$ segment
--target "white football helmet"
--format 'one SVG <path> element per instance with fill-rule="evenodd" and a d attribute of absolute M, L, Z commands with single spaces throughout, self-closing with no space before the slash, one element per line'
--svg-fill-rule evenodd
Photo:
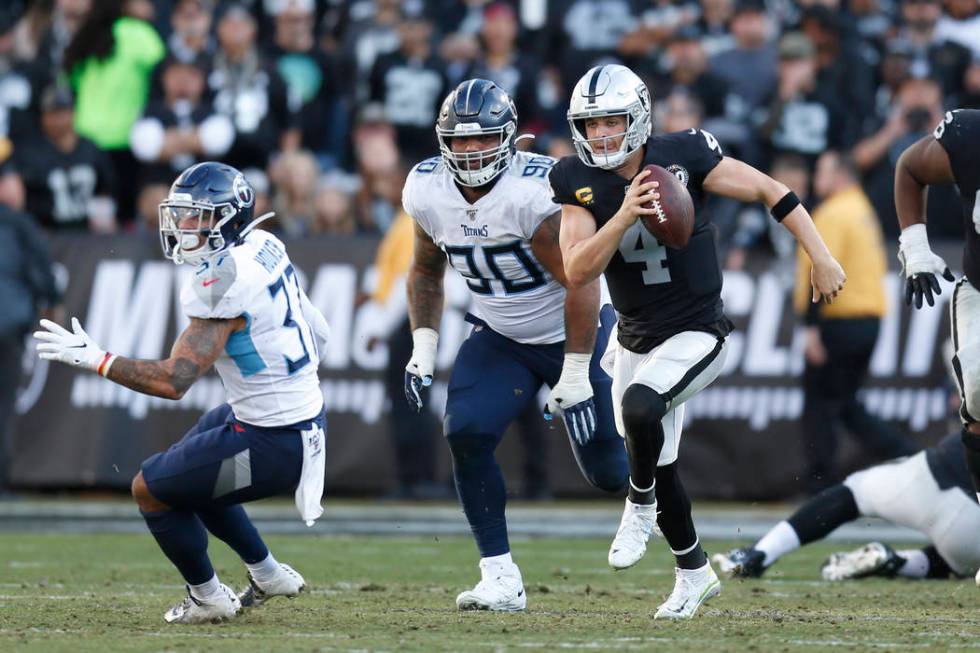
<path fill-rule="evenodd" d="M 576 151 L 580 160 L 588 166 L 611 170 L 620 167 L 628 156 L 642 146 L 652 133 L 651 100 L 647 87 L 641 79 L 627 67 L 615 64 L 592 67 L 577 83 L 572 93 L 567 117 Z M 586 136 L 585 119 L 611 115 L 625 115 L 627 124 L 625 132 L 589 140 Z M 618 150 L 597 152 L 592 145 L 609 141 L 623 136 Z"/>

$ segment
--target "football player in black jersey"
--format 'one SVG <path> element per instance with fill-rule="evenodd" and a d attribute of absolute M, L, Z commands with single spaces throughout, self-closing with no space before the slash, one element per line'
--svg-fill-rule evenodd
<path fill-rule="evenodd" d="M 712 556 L 719 570 L 734 577 L 759 577 L 782 556 L 810 543 L 821 540 L 841 526 L 862 517 L 878 517 L 916 530 L 928 537 L 930 544 L 924 548 L 896 550 L 881 542 L 872 542 L 853 551 L 832 554 L 822 567 L 821 574 L 825 580 L 836 581 L 876 576 L 913 578 L 940 578 L 972 576 L 980 566 L 980 507 L 973 495 L 972 481 L 964 463 L 963 446 L 959 432 L 953 432 L 936 445 L 905 458 L 896 459 L 855 472 L 839 484 L 826 489 L 803 504 L 789 518 L 778 523 L 753 545 Z"/>
<path fill-rule="evenodd" d="M 955 351 L 952 364 L 961 397 L 960 417 L 963 423 L 962 436 L 967 464 L 980 497 L 980 192 L 980 158 L 977 153 L 980 146 L 980 110 L 961 109 L 947 113 L 932 135 L 920 139 L 902 154 L 896 168 L 895 191 L 896 208 L 901 228 L 899 256 L 906 279 L 906 302 L 920 309 L 924 299 L 930 306 L 934 305 L 933 294 L 941 293 L 937 275 L 954 282 L 954 277 L 943 259 L 931 251 L 926 232 L 926 193 L 928 185 L 955 184 L 961 196 L 966 244 L 963 259 L 964 277 L 957 281 L 950 301 L 952 338 Z"/>
<path fill-rule="evenodd" d="M 831 300 L 844 288 L 845 273 L 830 254 L 798 198 L 782 184 L 746 164 L 724 156 L 712 134 L 696 129 L 651 137 L 651 100 L 643 81 L 625 66 L 609 65 L 593 68 L 578 82 L 572 94 L 568 118 L 577 155 L 564 158 L 551 170 L 550 179 L 556 201 L 562 204 L 561 246 L 566 276 L 571 284 L 587 284 L 604 272 L 618 317 L 618 343 L 612 340 L 603 362 L 612 363 L 613 397 L 617 427 L 626 440 L 631 480 L 621 525 L 609 551 L 609 564 L 618 570 L 632 566 L 644 555 L 650 532 L 658 525 L 677 561 L 675 590 L 655 614 L 659 618 L 692 617 L 701 603 L 717 594 L 721 587 L 701 548 L 691 517 L 690 502 L 679 480 L 676 462 L 683 417 L 683 402 L 708 385 L 720 373 L 726 353 L 726 338 L 733 327 L 724 314 L 720 295 L 722 280 L 713 231 L 700 210 L 705 191 L 745 201 L 763 202 L 794 234 L 812 260 L 813 301 Z M 646 182 L 642 167 L 652 163 L 671 171 L 688 187 L 697 213 L 692 237 L 685 249 L 666 249 L 637 219 L 656 212 L 641 205 L 659 198 L 656 182 Z"/>

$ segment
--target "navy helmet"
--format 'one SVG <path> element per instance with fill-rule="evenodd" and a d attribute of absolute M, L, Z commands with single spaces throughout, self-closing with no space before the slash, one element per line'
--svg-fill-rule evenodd
<path fill-rule="evenodd" d="M 255 193 L 243 174 L 233 167 L 217 162 L 204 162 L 193 165 L 178 176 L 171 187 L 169 194 L 159 207 L 159 222 L 161 242 L 165 256 L 177 263 L 198 264 L 217 253 L 238 243 L 253 220 Z"/>
<path fill-rule="evenodd" d="M 460 184 L 472 187 L 484 186 L 506 169 L 515 150 L 517 123 L 517 113 L 513 102 L 508 94 L 493 82 L 485 79 L 472 79 L 460 83 L 444 100 L 437 120 L 436 129 L 441 155 L 446 165 Z M 494 147 L 476 152 L 460 153 L 452 152 L 451 139 L 456 136 L 499 135 L 499 141 Z"/>

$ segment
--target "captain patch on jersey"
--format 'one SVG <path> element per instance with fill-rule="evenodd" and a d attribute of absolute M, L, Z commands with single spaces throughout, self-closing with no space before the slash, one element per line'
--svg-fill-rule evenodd
<path fill-rule="evenodd" d="M 703 181 L 723 157 L 719 144 L 708 131 L 692 130 L 655 136 L 647 140 L 642 165 L 655 164 L 668 170 L 684 182 L 692 197 L 695 209 L 695 226 L 689 245 L 680 251 L 665 247 L 637 221 L 625 234 L 605 273 L 613 303 L 620 315 L 619 341 L 632 352 L 647 352 L 671 336 L 686 330 L 702 330 L 724 336 L 732 329 L 724 316 L 720 294 L 722 279 L 716 251 L 715 234 L 701 210 L 704 200 Z M 562 158 L 553 168 L 549 176 L 555 202 L 586 208 L 593 215 L 598 230 L 617 213 L 630 183 L 614 171 L 585 165 L 577 155 Z"/>

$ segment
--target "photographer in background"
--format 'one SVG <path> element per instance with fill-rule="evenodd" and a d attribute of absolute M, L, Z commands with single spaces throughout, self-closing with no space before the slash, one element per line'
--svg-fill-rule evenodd
<path fill-rule="evenodd" d="M 894 200 L 894 184 L 895 168 L 899 157 L 906 148 L 930 132 L 943 118 L 943 97 L 940 85 L 933 80 L 910 78 L 901 83 L 895 95 L 890 114 L 881 126 L 856 144 L 850 154 L 859 170 L 864 173 L 864 187 L 874 207 L 887 238 L 897 238 L 898 234 Z M 951 186 L 938 186 L 929 190 L 928 219 L 930 235 L 946 234 L 957 238 L 960 231 L 958 202 L 956 192 Z"/>

